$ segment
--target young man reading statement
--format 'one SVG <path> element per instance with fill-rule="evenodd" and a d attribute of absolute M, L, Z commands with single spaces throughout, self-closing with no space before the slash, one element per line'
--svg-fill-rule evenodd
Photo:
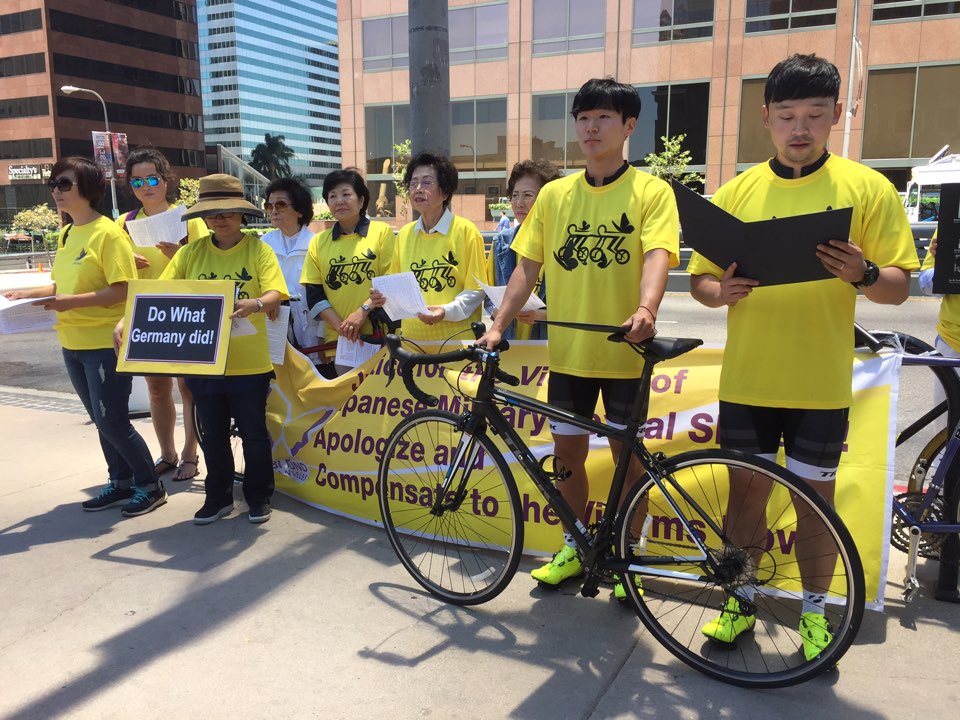
<path fill-rule="evenodd" d="M 794 55 L 778 64 L 767 77 L 762 115 L 776 152 L 775 158 L 754 167 L 722 186 L 712 198 L 717 205 L 746 222 L 853 207 L 850 238 L 838 238 L 818 246 L 817 256 L 835 279 L 765 287 L 754 280 L 735 276 L 736 263 L 722 269 L 695 253 L 688 267 L 693 297 L 708 307 L 728 306 L 728 332 L 719 387 L 718 437 L 721 446 L 775 460 L 782 437 L 789 469 L 809 482 L 831 505 L 852 396 L 853 326 L 857 289 L 861 289 L 872 302 L 900 305 L 908 295 L 910 271 L 918 267 L 911 230 L 894 187 L 876 171 L 828 152 L 825 145 L 843 110 L 838 102 L 840 76 L 835 65 L 813 55 Z M 823 611 L 837 555 L 817 540 L 818 526 L 814 519 L 799 519 L 796 553 L 803 581 L 803 605 L 799 631 L 806 660 L 814 660 L 832 639 Z M 737 517 L 727 517 L 730 539 L 739 546 L 763 546 L 756 533 L 767 533 L 764 512 L 770 487 L 733 476 L 728 507 L 746 507 Z M 737 599 L 730 596 L 719 617 L 702 628 L 704 635 L 727 644 L 754 625 L 757 617 L 741 612 Z M 752 600 L 751 587 L 740 588 Z"/>
<path fill-rule="evenodd" d="M 656 317 L 666 284 L 668 267 L 678 265 L 679 228 L 675 199 L 667 183 L 634 169 L 624 159 L 624 143 L 635 129 L 640 110 L 640 98 L 634 88 L 609 78 L 590 80 L 579 89 L 572 106 L 578 143 L 586 159 L 586 171 L 545 184 L 511 246 L 520 260 L 509 281 L 505 299 L 490 329 L 479 343 L 496 348 L 503 333 L 531 293 L 543 268 L 551 320 L 623 326 L 630 341 L 641 341 L 654 336 Z M 609 424 L 625 428 L 637 393 L 643 362 L 629 347 L 608 342 L 590 332 L 559 327 L 550 328 L 548 402 L 582 416 L 592 417 L 601 392 Z M 589 486 L 585 468 L 590 436 L 572 425 L 551 423 L 555 452 L 569 476 L 558 485 L 564 498 L 585 525 Z M 549 564 L 532 572 L 534 579 L 553 586 L 583 571 L 572 537 L 566 534 L 564 546 Z M 641 466 L 634 458 L 628 477 L 628 487 L 640 476 Z M 614 459 L 619 453 L 619 443 L 610 441 Z M 626 596 L 622 587 L 616 588 L 618 596 Z"/>

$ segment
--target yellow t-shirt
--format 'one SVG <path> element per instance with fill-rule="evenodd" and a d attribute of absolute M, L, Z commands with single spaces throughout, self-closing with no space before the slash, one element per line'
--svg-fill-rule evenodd
<path fill-rule="evenodd" d="M 960 352 L 960 294 L 948 294 L 943 296 L 939 311 L 937 327 L 938 335 L 955 351 Z M 921 271 L 934 269 L 935 257 L 928 251 L 921 266 Z M 937 238 L 937 232 L 935 231 L 933 238 Z"/>
<path fill-rule="evenodd" d="M 486 282 L 492 286 L 505 285 L 509 282 L 509 278 L 505 278 L 498 282 L 497 275 L 497 264 L 493 245 L 487 254 L 486 271 Z M 532 335 L 534 327 L 533 325 L 515 320 L 512 324 L 514 329 L 515 339 L 521 341 L 529 340 Z M 543 271 L 542 267 L 534 288 L 533 293 L 540 297 L 541 288 L 543 280 Z"/>
<path fill-rule="evenodd" d="M 477 279 L 486 275 L 483 239 L 476 227 L 467 219 L 453 215 L 448 233 L 427 233 L 417 230 L 417 223 L 411 223 L 402 228 L 398 236 L 396 249 L 391 266 L 391 273 L 412 271 L 418 280 L 426 305 L 441 305 L 451 302 L 463 290 L 480 290 Z M 471 316 L 461 321 L 444 321 L 429 326 L 417 318 L 402 320 L 401 329 L 404 336 L 413 340 L 443 341 L 464 330 L 469 330 L 471 323 L 480 319 L 481 311 L 479 306 Z M 457 339 L 473 340 L 472 334 L 462 333 Z"/>
<path fill-rule="evenodd" d="M 229 279 L 236 283 L 238 299 L 258 298 L 270 290 L 279 291 L 282 300 L 290 298 L 275 252 L 255 235 L 246 233 L 238 244 L 227 250 L 221 250 L 212 243 L 212 235 L 182 247 L 163 271 L 160 279 L 218 280 Z M 256 329 L 256 335 L 230 336 L 225 376 L 269 373 L 273 367 L 269 356 L 264 313 L 254 313 L 248 316 Z"/>
<path fill-rule="evenodd" d="M 126 232 L 126 218 L 128 213 L 122 213 L 115 222 L 122 228 L 130 243 L 134 253 L 142 256 L 150 262 L 149 267 L 138 269 L 138 278 L 143 279 L 158 279 L 170 260 L 158 247 L 143 247 L 137 246 Z M 187 242 L 193 242 L 211 233 L 201 218 L 192 218 L 187 221 Z M 133 219 L 138 220 L 147 217 L 142 206 Z M 170 209 L 177 206 L 170 205 Z"/>
<path fill-rule="evenodd" d="M 355 233 L 333 239 L 333 229 L 328 229 L 312 237 L 299 283 L 323 286 L 328 301 L 342 319 L 358 309 L 369 297 L 372 278 L 387 274 L 394 257 L 395 237 L 392 228 L 384 222 L 370 221 L 365 237 Z M 328 343 L 338 338 L 337 328 L 325 325 L 325 339 Z M 372 334 L 372 327 L 368 318 L 360 329 L 361 334 Z"/>
<path fill-rule="evenodd" d="M 837 278 L 817 281 L 756 288 L 727 312 L 727 339 L 719 387 L 720 400 L 756 406 L 808 409 L 834 409 L 848 407 L 852 400 L 853 327 L 857 289 Z M 818 212 L 833 208 L 853 207 L 850 240 L 862 249 L 864 257 L 882 268 L 891 266 L 913 271 L 919 266 L 909 223 L 894 187 L 879 173 L 855 162 L 831 154 L 823 166 L 804 178 L 786 180 L 776 175 L 767 163 L 759 164 L 722 186 L 712 200 L 724 210 L 747 222 Z M 724 271 L 695 252 L 687 269 L 692 274 L 711 274 L 719 278 Z"/>
<path fill-rule="evenodd" d="M 673 192 L 665 182 L 631 167 L 612 183 L 601 187 L 590 186 L 583 172 L 545 184 L 511 245 L 517 254 L 542 264 L 550 320 L 618 326 L 637 311 L 645 253 L 662 248 L 670 254 L 670 266 L 678 265 L 679 241 L 678 215 Z M 642 372 L 643 360 L 627 346 L 610 343 L 597 333 L 552 326 L 549 330 L 549 359 L 551 371 L 583 377 L 604 378 L 637 378 Z"/>
<path fill-rule="evenodd" d="M 59 294 L 79 294 L 93 292 L 114 284 L 138 279 L 133 255 L 127 236 L 108 218 L 100 216 L 95 220 L 82 226 L 70 225 L 61 230 L 58 250 L 53 265 L 51 277 Z M 123 315 L 125 304 L 122 302 L 107 306 L 86 307 L 57 313 L 56 327 L 61 345 L 69 350 L 87 350 L 113 347 L 112 335 L 114 327 Z"/>

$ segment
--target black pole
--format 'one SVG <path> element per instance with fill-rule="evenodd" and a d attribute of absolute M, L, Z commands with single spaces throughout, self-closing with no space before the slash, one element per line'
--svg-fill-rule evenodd
<path fill-rule="evenodd" d="M 450 157 L 450 109 L 448 13 L 447 0 L 409 0 L 409 70 L 411 129 L 411 157 L 426 150 Z"/>

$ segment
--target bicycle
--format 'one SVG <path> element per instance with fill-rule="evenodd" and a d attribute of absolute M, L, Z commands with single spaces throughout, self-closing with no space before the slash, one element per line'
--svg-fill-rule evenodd
<path fill-rule="evenodd" d="M 960 417 L 954 416 L 960 406 L 960 382 L 955 369 L 960 367 L 960 358 L 944 358 L 931 346 L 919 339 L 902 333 L 887 331 L 867 331 L 858 326 L 856 330 L 858 343 L 868 346 L 875 352 L 889 348 L 901 354 L 902 365 L 930 368 L 944 388 L 946 399 L 898 433 L 895 446 L 901 446 L 952 408 L 946 427 L 938 431 L 923 447 L 912 465 L 905 492 L 894 494 L 892 501 L 891 545 L 908 555 L 902 600 L 911 603 L 920 587 L 916 573 L 918 557 L 941 561 L 941 573 L 935 597 L 944 601 L 959 602 L 957 560 L 960 548 L 960 427 Z"/>
<path fill-rule="evenodd" d="M 504 389 L 494 383 L 517 385 L 520 381 L 499 368 L 501 352 L 473 346 L 431 356 L 407 351 L 397 336 L 389 335 L 385 342 L 409 392 L 427 407 L 436 407 L 438 400 L 418 387 L 412 373 L 418 364 L 477 363 L 477 379 L 470 382 L 448 370 L 446 381 L 472 398 L 472 406 L 460 415 L 429 409 L 413 413 L 399 423 L 387 440 L 378 474 L 379 505 L 388 538 L 405 568 L 421 586 L 441 600 L 464 606 L 490 601 L 505 589 L 519 566 L 524 532 L 518 488 L 509 466 L 493 437 L 500 439 L 574 538 L 585 569 L 581 595 L 596 597 L 600 582 L 622 577 L 629 603 L 654 637 L 681 661 L 714 678 L 740 686 L 773 688 L 799 683 L 833 667 L 851 645 L 862 619 L 865 597 L 862 565 L 851 536 L 832 508 L 799 477 L 764 459 L 720 449 L 686 452 L 670 458 L 646 450 L 640 432 L 644 422 L 634 414 L 626 428 L 621 430 Z M 502 414 L 501 405 L 540 414 L 623 442 L 604 511 L 597 525 L 586 528 L 555 488 L 565 472 L 548 456 L 539 461 Z M 826 610 L 834 639 L 813 662 L 804 661 L 798 629 L 801 611 L 800 561 L 776 545 L 779 538 L 795 539 L 799 523 L 810 536 L 813 527 L 827 550 L 838 557 L 832 574 L 820 583 L 831 594 Z M 765 527 L 749 528 L 752 545 L 741 547 L 729 541 L 725 516 L 735 517 L 740 509 L 726 507 L 731 474 L 739 481 L 769 488 Z M 733 648 L 705 638 L 699 628 L 717 615 L 729 597 L 736 597 L 745 613 L 758 615 L 752 636 L 742 635 Z M 645 360 L 637 401 L 648 395 L 654 364 L 682 355 L 703 343 L 697 339 L 655 338 L 632 346 Z M 619 503 L 631 453 L 648 470 Z M 609 327 L 610 340 L 626 342 L 621 328 Z M 477 338 L 484 330 L 482 323 L 473 324 Z"/>

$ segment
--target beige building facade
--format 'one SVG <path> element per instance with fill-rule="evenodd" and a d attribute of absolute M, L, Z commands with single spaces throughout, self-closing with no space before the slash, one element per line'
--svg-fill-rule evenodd
<path fill-rule="evenodd" d="M 960 149 L 960 3 L 925 0 L 689 0 L 450 0 L 451 157 L 461 173 L 456 208 L 475 221 L 491 219 L 485 205 L 505 195 L 507 170 L 518 160 L 545 157 L 571 172 L 583 166 L 569 116 L 570 100 L 588 78 L 609 75 L 638 87 L 644 107 L 626 152 L 629 162 L 643 167 L 646 154 L 662 150 L 661 136 L 687 135 L 682 146 L 692 154 L 691 168 L 704 173 L 707 193 L 773 152 L 761 122 L 763 81 L 772 66 L 792 53 L 815 53 L 836 63 L 842 75 L 841 100 L 845 102 L 851 77 L 851 51 L 854 26 L 863 52 L 854 55 L 852 79 L 855 115 L 842 117 L 831 137 L 830 148 L 882 171 L 903 191 L 911 167 L 922 164 L 944 144 Z M 398 213 L 391 177 L 395 146 L 410 136 L 406 0 L 351 0 L 338 3 L 343 163 L 364 169 L 382 217 Z"/>

